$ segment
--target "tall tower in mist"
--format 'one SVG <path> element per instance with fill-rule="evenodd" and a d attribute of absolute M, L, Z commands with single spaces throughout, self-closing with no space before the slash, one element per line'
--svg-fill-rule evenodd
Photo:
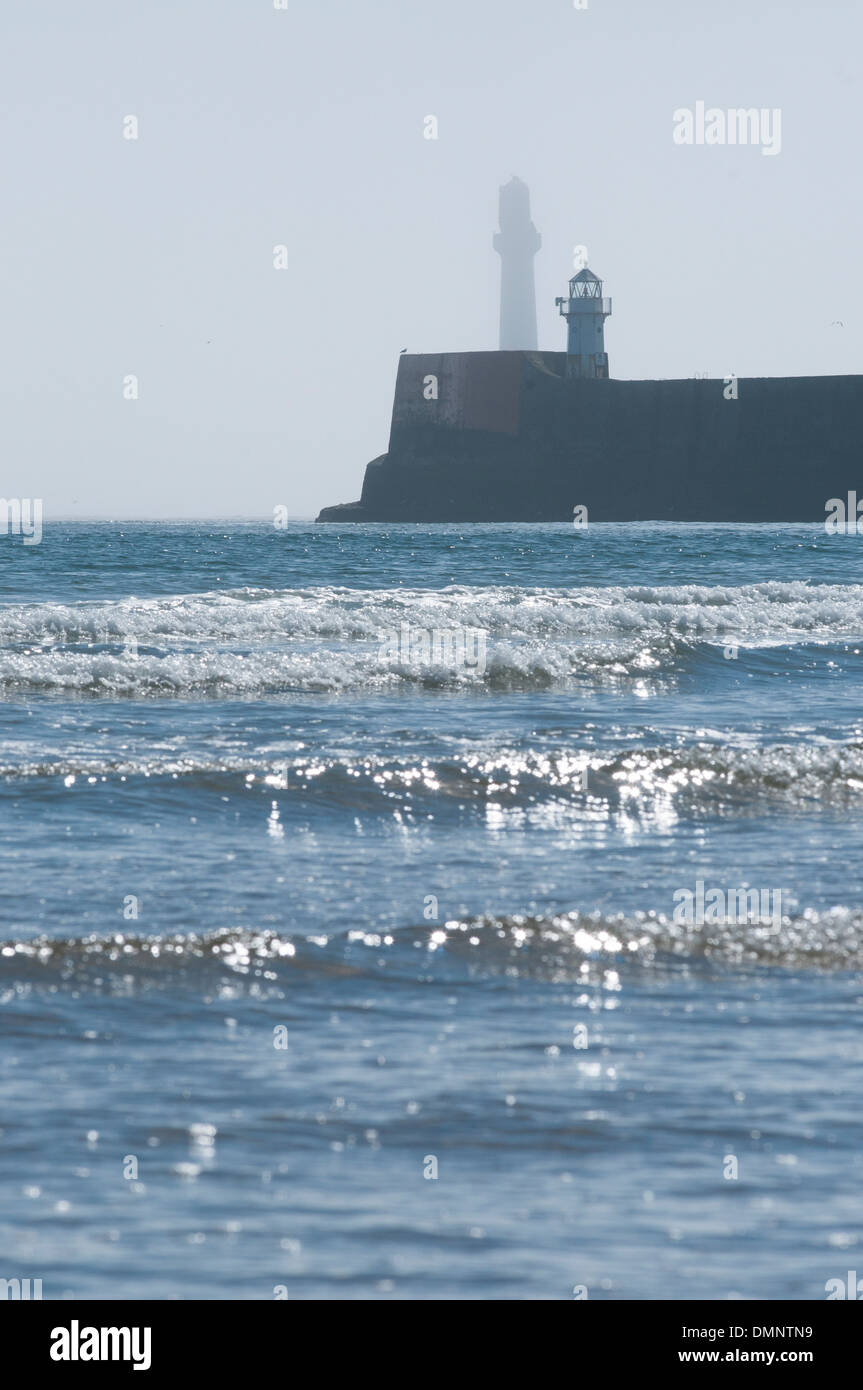
<path fill-rule="evenodd" d="M 536 303 L 534 272 L 534 257 L 541 245 L 541 237 L 530 219 L 530 198 L 528 186 L 516 176 L 499 189 L 499 230 L 494 236 L 494 246 L 501 256 L 500 350 L 528 350 L 537 348 Z"/>

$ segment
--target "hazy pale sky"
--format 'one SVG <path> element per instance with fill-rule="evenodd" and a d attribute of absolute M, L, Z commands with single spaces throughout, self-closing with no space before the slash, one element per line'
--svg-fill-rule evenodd
<path fill-rule="evenodd" d="M 296 517 L 359 496 L 365 462 L 386 450 L 398 352 L 496 349 L 500 260 L 492 248 L 499 185 L 516 173 L 527 182 L 543 246 L 536 260 L 539 346 L 563 351 L 566 329 L 553 304 L 572 272 L 572 247 L 583 243 L 615 306 L 605 334 L 613 378 L 827 374 L 863 372 L 860 145 L 861 0 L 725 0 L 593 0 L 581 11 L 569 0 L 295 0 L 279 11 L 271 0 L 22 0 L 4 7 L 0 37 L 2 244 L 0 250 L 2 495 L 43 498 L 46 521 L 59 516 L 267 516 L 281 503 Z M 781 153 L 765 157 L 758 146 L 675 145 L 673 112 L 705 105 L 781 109 Z M 124 400 L 124 378 L 138 377 L 138 400 Z M 138 140 L 124 139 L 124 117 L 138 118 Z M 276 245 L 288 247 L 288 269 L 272 265 Z M 438 140 L 423 138 L 428 115 L 438 118 Z"/>

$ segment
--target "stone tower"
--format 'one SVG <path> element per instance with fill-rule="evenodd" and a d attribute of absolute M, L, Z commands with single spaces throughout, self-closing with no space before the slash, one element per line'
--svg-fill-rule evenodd
<path fill-rule="evenodd" d="M 537 350 L 536 304 L 534 269 L 534 257 L 541 245 L 541 237 L 530 219 L 530 198 L 528 186 L 516 176 L 500 188 L 499 207 L 499 230 L 494 236 L 494 246 L 501 256 L 500 350 Z"/>

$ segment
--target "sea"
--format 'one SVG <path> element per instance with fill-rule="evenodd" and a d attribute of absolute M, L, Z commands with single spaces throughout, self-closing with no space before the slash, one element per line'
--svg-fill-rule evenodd
<path fill-rule="evenodd" d="M 807 525 L 317 525 L 312 522 L 46 522 L 40 544 L 0 536 L 0 1278 L 40 1280 L 43 1299 L 460 1300 L 825 1299 L 827 1282 L 863 1265 L 863 539 Z"/>

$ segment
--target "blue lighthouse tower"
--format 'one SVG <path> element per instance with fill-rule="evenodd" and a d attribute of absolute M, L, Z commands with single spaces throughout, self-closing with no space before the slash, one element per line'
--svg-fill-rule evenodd
<path fill-rule="evenodd" d="M 561 315 L 566 318 L 568 326 L 567 355 L 567 376 L 589 379 L 608 379 L 608 356 L 604 349 L 604 321 L 612 312 L 611 300 L 603 297 L 603 282 L 586 266 L 569 281 L 569 297 L 555 300 Z"/>

